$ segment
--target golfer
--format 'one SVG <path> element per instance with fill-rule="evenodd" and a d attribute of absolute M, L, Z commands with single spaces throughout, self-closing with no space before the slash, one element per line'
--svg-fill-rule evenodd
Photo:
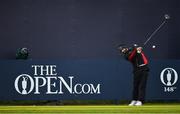
<path fill-rule="evenodd" d="M 133 82 L 133 97 L 131 103 L 130 102 L 129 106 L 140 106 L 144 103 L 145 99 L 145 94 L 146 86 L 148 75 L 149 70 L 148 65 L 148 60 L 145 55 L 143 51 L 142 47 L 138 47 L 136 44 L 133 48 L 129 48 L 124 46 L 120 47 L 121 52 L 127 60 L 131 62 L 133 66 L 133 75 L 134 73 Z"/>

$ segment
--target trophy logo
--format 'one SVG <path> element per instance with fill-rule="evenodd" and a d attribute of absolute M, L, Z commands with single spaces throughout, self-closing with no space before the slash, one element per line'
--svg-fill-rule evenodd
<path fill-rule="evenodd" d="M 23 91 L 22 89 L 22 94 L 27 94 L 26 87 L 27 89 L 27 83 L 28 77 L 24 77 L 26 76 L 22 77 L 23 78 L 22 85 Z"/>
<path fill-rule="evenodd" d="M 166 68 L 163 70 L 162 71 L 160 75 L 160 78 L 162 83 L 167 86 L 173 86 L 175 83 L 176 85 L 176 83 L 178 79 L 178 75 L 176 71 L 177 70 L 175 70 L 172 68 Z M 174 75 L 174 79 L 173 77 Z"/>
<path fill-rule="evenodd" d="M 167 85 L 167 86 L 171 86 L 172 85 L 171 81 L 172 77 L 172 70 L 168 69 L 170 70 L 166 70 L 168 71 L 167 76 L 167 82 L 168 80 Z"/>
<path fill-rule="evenodd" d="M 22 74 L 18 76 L 15 81 L 14 85 L 17 92 L 23 95 L 27 95 L 28 94 L 33 90 L 34 86 L 34 82 L 31 76 L 30 76 L 26 74 Z M 30 85 L 30 89 L 28 90 L 27 91 L 28 87 L 27 89 L 28 81 L 31 83 L 29 83 Z M 19 87 L 21 84 L 22 89 L 22 91 Z M 19 82 L 20 80 L 21 82 L 22 83 Z"/>

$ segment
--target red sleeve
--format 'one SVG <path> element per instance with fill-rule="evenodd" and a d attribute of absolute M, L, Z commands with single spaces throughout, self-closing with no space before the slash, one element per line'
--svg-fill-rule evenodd
<path fill-rule="evenodd" d="M 135 55 L 136 53 L 136 47 L 132 52 L 128 58 L 129 61 L 130 59 L 130 62 Z"/>
<path fill-rule="evenodd" d="M 148 64 L 148 62 L 147 58 L 143 52 L 141 52 L 142 57 L 144 62 L 144 64 Z"/>

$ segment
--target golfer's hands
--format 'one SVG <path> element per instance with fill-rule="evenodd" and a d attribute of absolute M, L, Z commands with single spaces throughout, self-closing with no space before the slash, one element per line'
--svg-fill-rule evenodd
<path fill-rule="evenodd" d="M 138 47 L 136 48 L 137 52 L 137 53 L 141 53 L 142 51 L 142 47 Z"/>

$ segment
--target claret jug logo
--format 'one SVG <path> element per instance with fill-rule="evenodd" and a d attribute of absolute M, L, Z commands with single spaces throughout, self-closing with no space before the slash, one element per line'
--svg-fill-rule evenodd
<path fill-rule="evenodd" d="M 160 79 L 163 85 L 164 84 L 165 85 L 164 90 L 164 92 L 174 92 L 175 88 L 176 89 L 178 88 L 173 86 L 177 83 L 178 79 L 178 74 L 175 69 L 171 68 L 166 68 L 164 69 L 163 69 L 160 75 Z"/>
<path fill-rule="evenodd" d="M 69 76 L 65 78 L 61 76 L 58 76 L 57 72 L 56 71 L 56 65 L 32 65 L 31 68 L 32 68 L 34 72 L 33 76 L 31 76 L 28 74 L 22 74 L 16 77 L 14 84 L 15 89 L 18 93 L 22 95 L 33 94 L 64 94 L 65 92 L 71 94 L 101 94 L 100 88 L 101 86 L 101 84 L 83 83 L 77 83 L 77 80 L 75 81 L 74 82 L 75 78 L 74 76 Z"/>
<path fill-rule="evenodd" d="M 28 94 L 33 90 L 34 86 L 34 80 L 31 78 L 32 77 L 26 74 L 22 74 L 18 76 L 15 81 L 14 85 L 17 92 L 24 95 Z M 27 91 L 27 82 L 29 81 L 31 86 L 30 87 L 29 91 Z M 21 84 L 20 82 L 22 90 L 20 90 L 18 84 L 19 86 L 19 82 L 21 79 Z"/>

